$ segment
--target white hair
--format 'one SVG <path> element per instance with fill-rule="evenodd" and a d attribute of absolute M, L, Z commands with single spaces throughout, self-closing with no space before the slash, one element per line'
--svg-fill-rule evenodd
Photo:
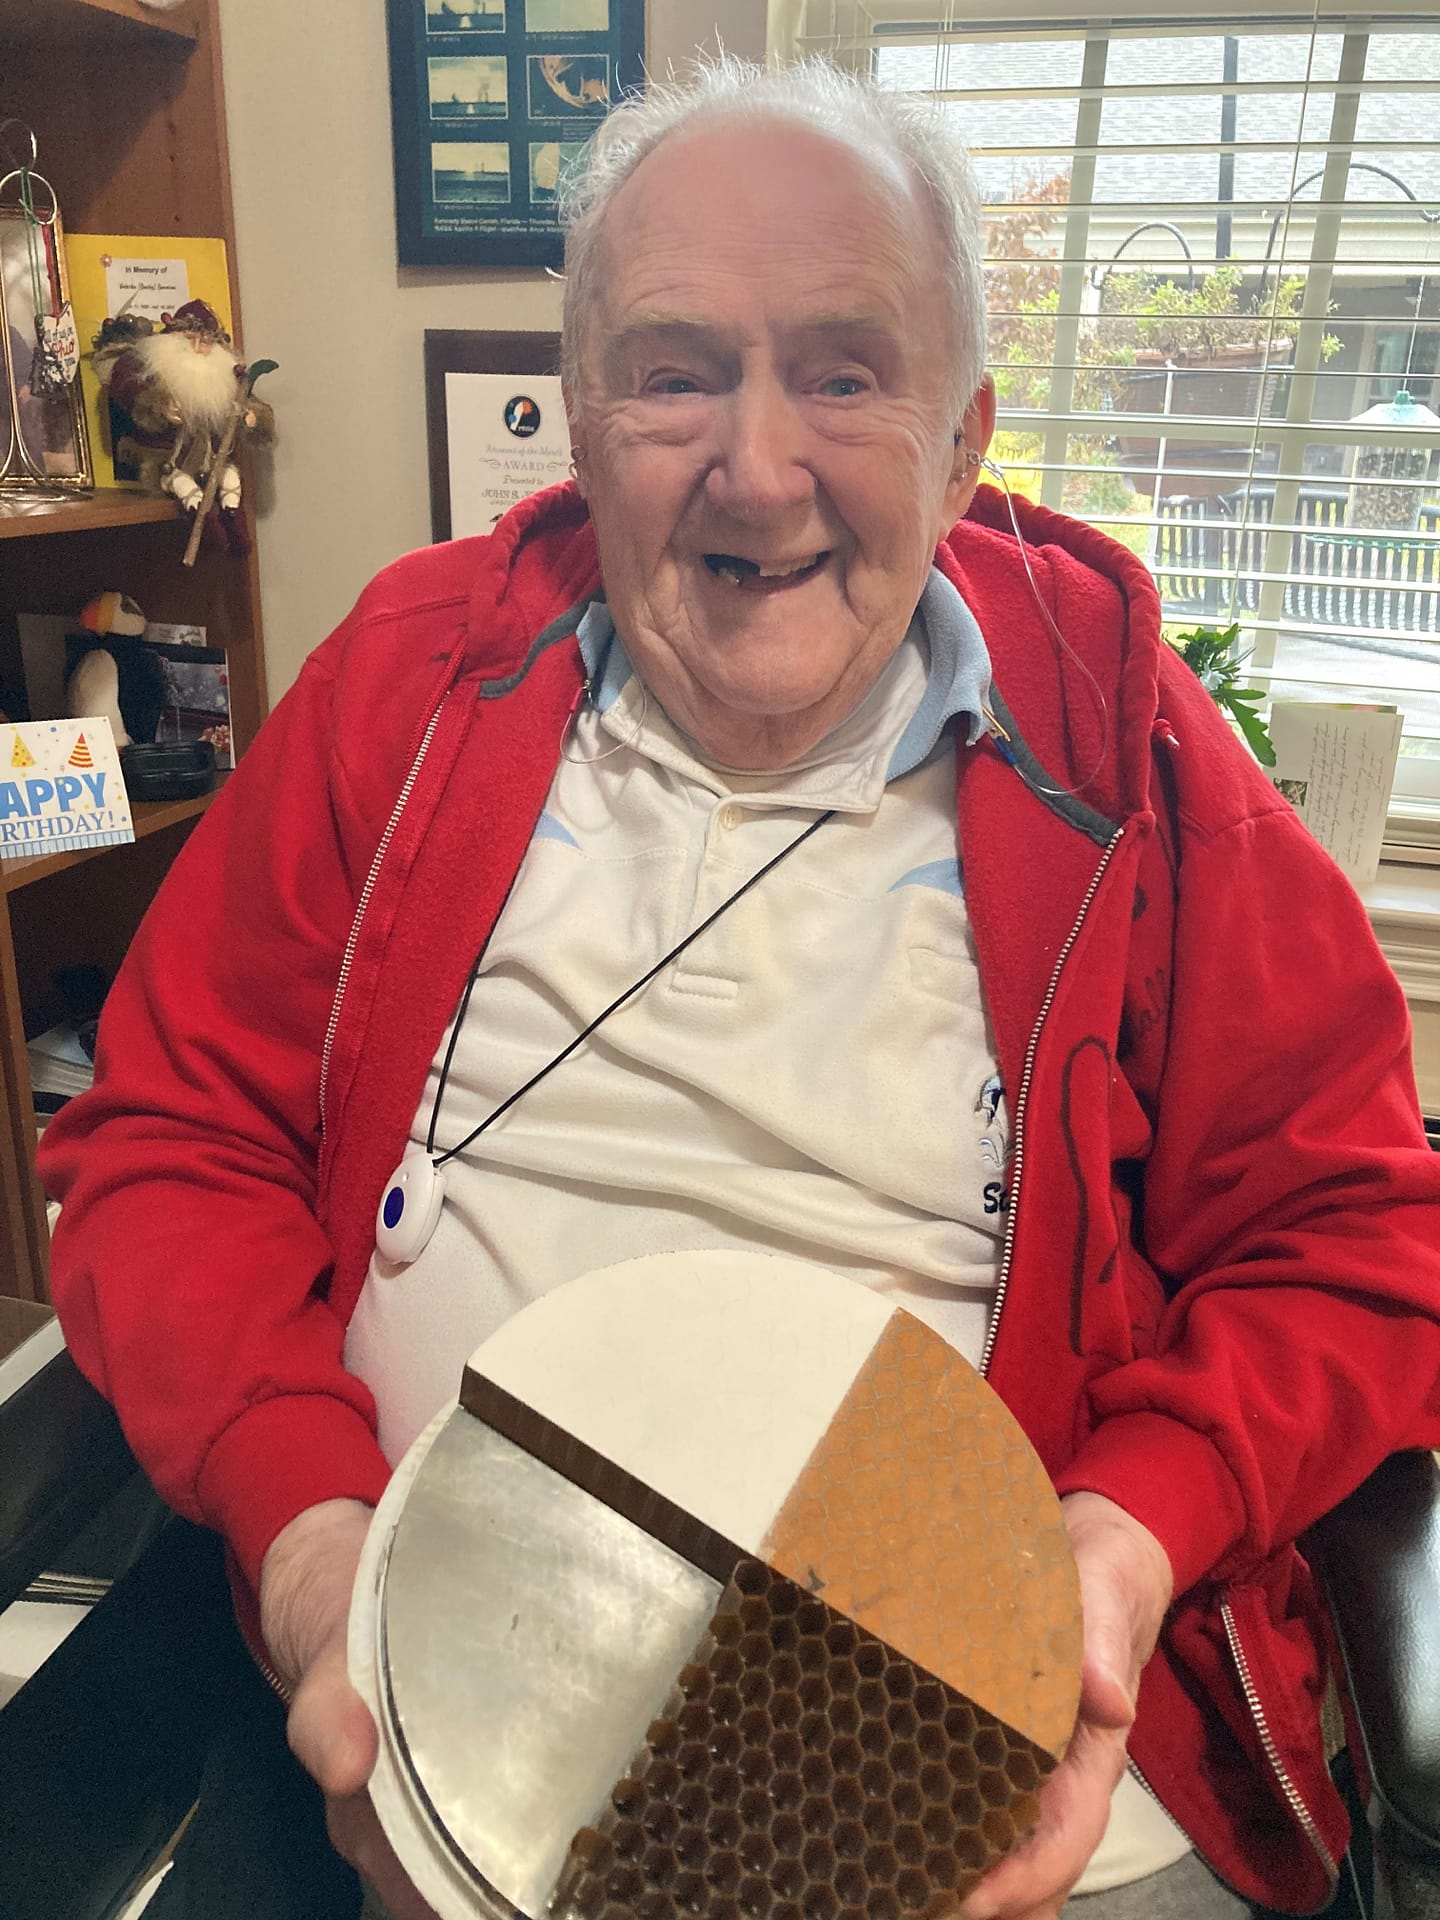
<path fill-rule="evenodd" d="M 955 330 L 952 399 L 959 415 L 979 386 L 985 369 L 986 330 L 980 198 L 966 149 L 938 105 L 922 97 L 889 91 L 818 58 L 774 70 L 724 54 L 701 64 L 683 79 L 656 83 L 612 109 L 565 180 L 560 193 L 560 220 L 565 232 L 565 283 L 561 365 L 568 392 L 578 397 L 580 349 L 595 303 L 598 246 L 609 204 L 642 160 L 669 135 L 698 123 L 762 119 L 810 128 L 866 152 L 888 153 L 912 170 L 935 220 Z"/>

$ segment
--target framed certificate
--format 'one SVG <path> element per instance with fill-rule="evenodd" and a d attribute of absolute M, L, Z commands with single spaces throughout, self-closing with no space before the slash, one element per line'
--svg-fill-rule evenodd
<path fill-rule="evenodd" d="M 500 517 L 520 500 L 569 476 L 571 451 L 558 374 L 559 334 L 438 330 L 425 334 L 425 372 L 433 538 L 438 541 L 490 532 Z"/>

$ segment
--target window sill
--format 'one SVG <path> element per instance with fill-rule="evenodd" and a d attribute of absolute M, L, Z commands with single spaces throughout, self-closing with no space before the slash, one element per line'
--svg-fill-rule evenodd
<path fill-rule="evenodd" d="M 1385 861 L 1414 865 L 1440 866 L 1440 804 L 1426 802 L 1415 797 L 1406 796 L 1393 805 L 1387 825 L 1383 857 Z"/>
<path fill-rule="evenodd" d="M 1379 942 L 1412 1004 L 1419 1002 L 1440 1007 L 1440 865 L 1403 863 L 1391 852 L 1381 864 L 1376 880 L 1359 889 Z"/>

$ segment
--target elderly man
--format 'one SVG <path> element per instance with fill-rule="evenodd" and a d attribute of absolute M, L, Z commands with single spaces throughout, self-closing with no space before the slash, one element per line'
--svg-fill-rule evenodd
<path fill-rule="evenodd" d="M 376 1734 L 344 1674 L 345 1608 L 367 1516 L 400 1452 L 454 1390 L 465 1355 L 522 1303 L 591 1268 L 656 1250 L 743 1247 L 807 1258 L 896 1296 L 990 1373 L 1057 1482 L 1081 1574 L 1087 1646 L 1079 1720 L 1034 1834 L 969 1896 L 969 1916 L 1228 1916 L 1325 1904 L 1347 1839 L 1316 1724 L 1323 1669 L 1313 1590 L 1291 1542 L 1392 1449 L 1440 1439 L 1440 1184 L 1415 1111 L 1404 1009 L 1354 898 L 1160 642 L 1155 591 L 1130 555 L 1087 528 L 1026 508 L 1018 542 L 999 494 L 976 486 L 994 415 L 984 379 L 978 208 L 963 156 L 928 111 L 819 68 L 771 76 L 726 64 L 611 116 L 570 207 L 564 369 L 578 482 L 524 503 L 487 539 L 411 556 L 383 574 L 308 666 L 177 865 L 110 998 L 95 1089 L 49 1130 L 43 1172 L 64 1203 L 54 1286 L 78 1361 L 112 1396 L 161 1491 L 227 1536 L 273 1664 L 294 1688 L 290 1742 L 330 1797 L 333 1832 L 398 1917 L 420 1913 L 364 1799 Z M 768 860 L 785 859 L 589 1042 L 490 1125 L 498 1107 Z M 408 1145 L 416 1180 L 445 1182 L 433 1231 L 376 1245 L 375 1206 Z"/>

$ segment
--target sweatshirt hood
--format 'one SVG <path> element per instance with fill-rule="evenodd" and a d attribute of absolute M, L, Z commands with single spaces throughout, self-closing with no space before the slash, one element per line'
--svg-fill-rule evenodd
<path fill-rule="evenodd" d="M 990 485 L 980 486 L 967 515 L 942 542 L 935 557 L 974 610 L 994 662 L 997 692 L 1051 782 L 1097 814 L 1118 823 L 1148 810 L 1161 652 L 1161 608 L 1156 586 L 1144 564 L 1124 546 L 1088 525 Z M 1038 597 L 1044 617 L 1038 624 L 1013 617 L 1018 595 L 1031 606 Z"/>
<path fill-rule="evenodd" d="M 463 646 L 464 664 L 478 668 L 487 678 L 507 676 L 519 670 L 533 642 L 573 606 L 577 623 L 585 605 L 601 591 L 598 551 L 588 510 L 573 481 L 566 481 L 525 499 L 503 516 L 490 537 L 462 543 L 474 553 Z"/>

